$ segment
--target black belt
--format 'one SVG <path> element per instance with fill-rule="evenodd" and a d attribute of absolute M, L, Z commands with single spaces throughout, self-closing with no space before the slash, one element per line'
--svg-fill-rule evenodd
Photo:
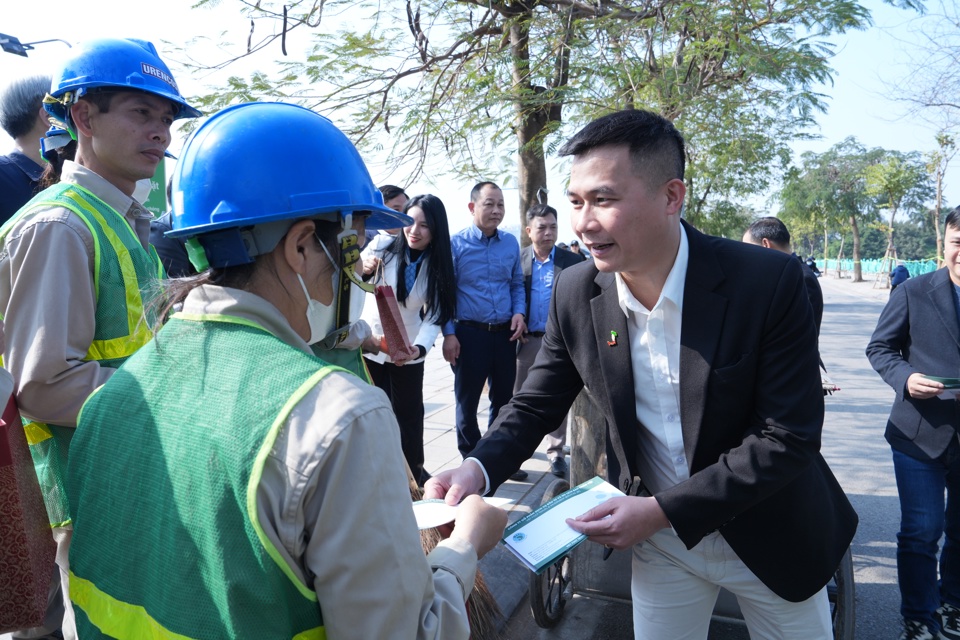
<path fill-rule="evenodd" d="M 456 320 L 456 323 L 468 327 L 489 332 L 496 332 L 508 330 L 512 327 L 510 322 L 496 323 L 485 323 L 468 320 Z"/>
<path fill-rule="evenodd" d="M 539 338 L 541 338 L 545 336 L 545 332 L 543 331 L 529 331 L 528 330 L 527 335 Z"/>

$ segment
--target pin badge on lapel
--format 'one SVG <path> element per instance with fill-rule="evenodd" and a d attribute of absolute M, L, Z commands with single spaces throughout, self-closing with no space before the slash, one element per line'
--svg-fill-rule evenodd
<path fill-rule="evenodd" d="M 612 347 L 617 346 L 617 339 L 618 335 L 616 331 L 611 330 L 610 333 L 610 340 L 607 341 L 608 346 Z"/>

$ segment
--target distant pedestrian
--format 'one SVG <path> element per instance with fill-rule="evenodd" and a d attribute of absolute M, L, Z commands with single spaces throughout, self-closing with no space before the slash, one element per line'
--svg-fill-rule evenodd
<path fill-rule="evenodd" d="M 900 640 L 960 640 L 960 442 L 960 402 L 948 397 L 944 383 L 926 376 L 956 378 L 960 369 L 960 220 L 960 206 L 947 215 L 944 236 L 946 267 L 908 280 L 892 292 L 866 350 L 871 365 L 896 393 L 884 435 L 891 447 L 901 510 L 900 530 L 897 537 L 897 566 L 904 630 Z M 938 542 L 945 533 L 945 540 L 938 564 Z"/>
<path fill-rule="evenodd" d="M 49 126 L 42 102 L 51 85 L 51 78 L 47 76 L 33 76 L 12 81 L 0 94 L 0 126 L 14 141 L 15 148 L 10 154 L 0 157 L 0 224 L 4 223 L 37 192 L 37 186 L 43 173 L 43 163 L 40 150 L 42 139 Z"/>
<path fill-rule="evenodd" d="M 591 258 L 590 253 L 580 245 L 579 241 L 574 240 L 570 243 L 569 250 L 574 253 L 582 256 L 586 259 Z"/>
<path fill-rule="evenodd" d="M 409 198 L 404 189 L 398 186 L 389 184 L 378 187 L 384 201 L 384 206 L 397 212 L 402 212 L 407 203 Z M 388 244 L 398 233 L 401 229 L 389 229 L 387 230 L 367 230 L 365 234 L 366 244 L 372 244 L 376 249 Z M 364 270 L 365 275 L 372 272 L 372 268 L 368 271 L 366 266 Z"/>
<path fill-rule="evenodd" d="M 490 403 L 488 425 L 493 423 L 501 409 L 512 397 L 516 373 L 516 343 L 526 330 L 524 293 L 519 244 L 515 236 L 499 229 L 505 210 L 502 190 L 493 182 L 480 182 L 471 189 L 469 208 L 475 223 L 452 236 L 452 251 L 457 284 L 457 321 L 444 327 L 443 357 L 451 364 L 455 373 L 456 423 L 458 447 L 463 457 L 467 458 L 481 437 L 477 417 L 478 407 L 485 383 L 489 385 Z M 522 470 L 516 470 L 512 479 L 523 480 L 527 474 Z"/>
<path fill-rule="evenodd" d="M 893 290 L 910 278 L 910 274 L 908 269 L 905 265 L 903 261 L 898 261 L 896 267 L 889 273 L 891 288 L 891 296 L 893 291 Z"/>
<path fill-rule="evenodd" d="M 514 388 L 514 394 L 519 392 L 540 350 L 544 338 L 554 284 L 561 271 L 587 260 L 582 256 L 554 245 L 557 235 L 557 210 L 545 204 L 538 204 L 531 207 L 526 214 L 527 221 L 526 232 L 532 243 L 521 250 L 521 264 L 523 272 L 527 312 L 528 330 L 522 339 L 517 352 L 517 377 Z M 551 473 L 558 477 L 565 477 L 568 470 L 563 451 L 566 441 L 567 418 L 565 415 L 557 429 L 544 437 L 547 444 L 547 457 L 551 467 Z"/>
<path fill-rule="evenodd" d="M 768 216 L 759 219 L 752 223 L 743 236 L 742 241 L 747 243 L 774 249 L 797 258 L 804 265 L 802 269 L 805 291 L 813 312 L 813 316 L 819 336 L 823 312 L 823 300 L 822 291 L 816 276 L 791 248 L 791 237 L 788 229 L 784 223 L 776 217 Z"/>

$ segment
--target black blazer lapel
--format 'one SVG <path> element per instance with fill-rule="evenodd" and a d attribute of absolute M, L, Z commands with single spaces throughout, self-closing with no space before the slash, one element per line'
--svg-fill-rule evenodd
<path fill-rule="evenodd" d="M 956 345 L 960 348 L 960 325 L 956 313 L 956 305 L 953 294 L 953 284 L 946 269 L 940 269 L 931 280 L 928 292 L 931 302 L 946 330 L 953 339 Z"/>
<path fill-rule="evenodd" d="M 684 223 L 689 245 L 689 257 L 684 289 L 680 341 L 680 410 L 685 452 L 691 474 L 696 470 L 694 455 L 702 423 L 707 387 L 714 358 L 722 333 L 728 299 L 714 291 L 724 278 L 721 266 L 710 246 L 699 232 Z"/>
<path fill-rule="evenodd" d="M 632 368 L 631 351 L 626 316 L 620 307 L 614 274 L 600 272 L 594 280 L 602 292 L 591 300 L 591 311 L 602 380 L 599 384 L 585 379 L 587 387 L 606 404 L 606 414 L 612 416 L 615 423 L 608 433 L 614 450 L 623 452 L 627 457 L 620 462 L 622 472 L 633 469 L 636 461 L 637 437 L 637 423 L 635 405 L 634 377 Z"/>

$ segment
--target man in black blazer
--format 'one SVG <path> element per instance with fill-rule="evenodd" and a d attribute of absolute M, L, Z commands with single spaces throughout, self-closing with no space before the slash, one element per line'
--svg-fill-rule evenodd
<path fill-rule="evenodd" d="M 744 233 L 742 241 L 748 243 L 779 251 L 791 256 L 796 256 L 792 249 L 789 230 L 781 220 L 772 216 L 760 218 L 752 223 Z M 822 290 L 816 275 L 807 263 L 803 263 L 803 280 L 807 296 L 812 308 L 814 321 L 819 336 L 823 312 L 823 299 Z"/>
<path fill-rule="evenodd" d="M 947 390 L 942 382 L 927 377 L 960 378 L 960 297 L 960 206 L 948 214 L 944 231 L 946 267 L 908 280 L 893 290 L 866 351 L 871 364 L 896 394 L 884 434 L 893 451 L 893 461 L 901 507 L 901 525 L 897 543 L 897 565 L 905 639 L 935 638 L 960 639 L 960 496 L 960 409 L 955 390 Z M 940 558 L 938 586 L 937 546 L 944 533 L 946 538 Z"/>
<path fill-rule="evenodd" d="M 585 256 L 555 246 L 558 225 L 556 209 L 545 204 L 535 204 L 526 213 L 526 232 L 532 243 L 521 249 L 521 264 L 524 280 L 527 326 L 527 331 L 521 339 L 517 352 L 516 379 L 513 393 L 519 392 L 538 353 L 545 333 L 553 285 L 562 270 L 586 260 Z M 548 445 L 547 456 L 551 466 L 551 473 L 558 477 L 565 477 L 568 470 L 563 451 L 566 440 L 567 421 L 565 416 L 559 427 L 545 437 Z"/>
<path fill-rule="evenodd" d="M 629 496 L 610 499 L 567 524 L 596 542 L 633 552 L 634 633 L 638 639 L 705 638 L 720 585 L 737 595 L 753 638 L 832 638 L 826 586 L 852 539 L 858 518 L 819 452 L 823 417 L 823 400 L 810 305 L 795 292 L 802 287 L 801 264 L 783 254 L 701 234 L 679 218 L 685 194 L 683 138 L 668 120 L 649 112 L 629 110 L 599 118 L 575 135 L 560 152 L 574 157 L 568 189 L 574 229 L 593 256 L 593 261 L 566 269 L 556 284 L 544 343 L 527 380 L 471 455 L 459 468 L 440 474 L 427 484 L 427 495 L 456 503 L 465 494 L 493 491 L 559 423 L 585 385 L 606 420 L 608 477 Z"/>

